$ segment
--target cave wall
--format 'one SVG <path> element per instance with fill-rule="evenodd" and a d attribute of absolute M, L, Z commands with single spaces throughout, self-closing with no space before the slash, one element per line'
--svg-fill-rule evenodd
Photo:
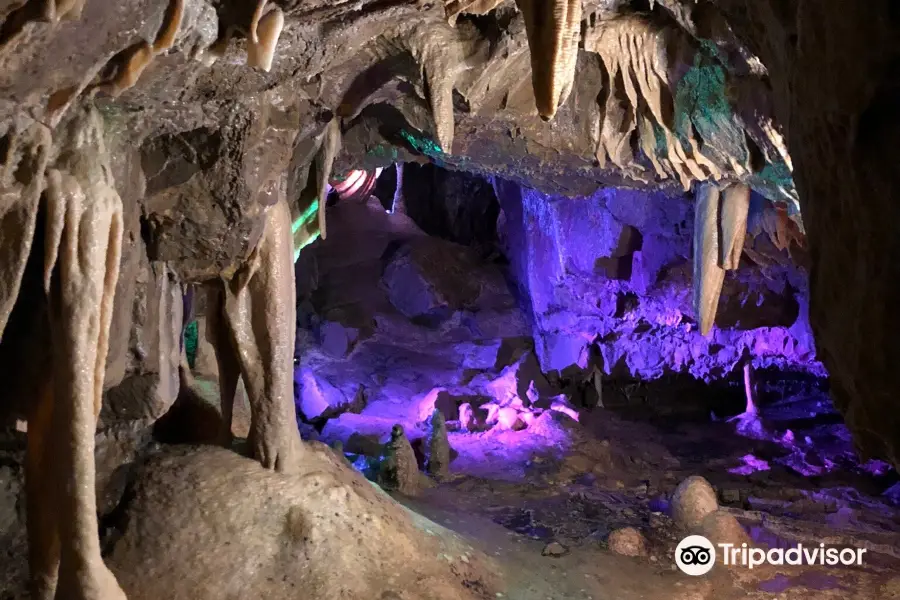
<path fill-rule="evenodd" d="M 536 352 L 544 371 L 564 371 L 571 367 L 586 368 L 595 361 L 607 374 L 651 380 L 671 373 L 685 373 L 707 380 L 727 375 L 746 353 L 757 366 L 825 374 L 816 354 L 808 319 L 808 289 L 806 272 L 792 261 L 785 251 L 780 254 L 781 262 L 771 262 L 763 268 L 745 258 L 740 270 L 728 273 L 713 332 L 708 338 L 700 335 L 691 306 L 691 238 L 693 227 L 693 205 L 689 197 L 605 187 L 589 197 L 550 196 L 499 178 L 494 183 L 502 210 L 499 228 L 502 249 L 510 260 L 510 273 L 532 318 Z M 749 246 L 773 255 L 767 235 L 752 236 Z"/>
<path fill-rule="evenodd" d="M 864 455 L 884 458 L 900 466 L 900 411 L 896 410 L 900 389 L 900 347 L 894 338 L 900 329 L 900 287 L 900 237 L 896 231 L 900 216 L 900 172 L 897 168 L 897 141 L 900 137 L 900 75 L 900 12 L 896 2 L 884 0 L 862 3 L 827 0 L 812 2 L 785 2 L 773 0 L 716 0 L 737 36 L 768 66 L 778 121 L 786 125 L 786 136 L 795 167 L 794 173 L 812 254 L 810 317 L 822 357 L 832 376 L 832 395 Z"/>

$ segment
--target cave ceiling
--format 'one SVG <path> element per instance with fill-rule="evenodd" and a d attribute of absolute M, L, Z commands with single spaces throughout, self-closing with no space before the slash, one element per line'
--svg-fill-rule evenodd
<path fill-rule="evenodd" d="M 93 99 L 102 109 L 109 128 L 134 147 L 156 138 L 231 125 L 281 119 L 291 123 L 299 147 L 306 138 L 320 140 L 327 123 L 339 120 L 342 142 L 335 158 L 335 173 L 355 167 L 380 166 L 399 160 L 430 160 L 447 167 L 503 176 L 551 193 L 583 196 L 603 185 L 688 191 L 695 182 L 744 182 L 770 200 L 783 203 L 799 224 L 799 209 L 782 128 L 774 119 L 766 70 L 757 58 L 739 44 L 713 5 L 671 1 L 632 3 L 620 0 L 541 2 L 532 0 L 358 1 L 207 2 L 203 0 L 130 0 L 114 3 L 79 0 L 6 1 L 0 11 L 0 122 L 33 118 L 54 128 L 77 103 Z"/>

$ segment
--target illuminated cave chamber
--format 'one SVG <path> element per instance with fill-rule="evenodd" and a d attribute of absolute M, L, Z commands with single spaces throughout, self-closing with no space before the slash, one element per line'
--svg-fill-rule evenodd
<path fill-rule="evenodd" d="M 705 422 L 736 416 L 746 408 L 745 367 L 754 401 L 781 420 L 770 432 L 752 414 L 744 414 L 730 427 L 749 437 L 784 436 L 794 413 L 830 426 L 839 421 L 828 399 L 826 373 L 816 354 L 808 319 L 807 255 L 802 234 L 786 238 L 779 206 L 752 194 L 747 240 L 739 268 L 727 273 L 712 333 L 702 336 L 692 306 L 692 241 L 694 204 L 690 195 L 602 187 L 589 197 L 550 196 L 510 181 L 411 163 L 384 169 L 367 200 L 355 194 L 331 198 L 328 219 L 335 236 L 314 243 L 298 262 L 298 365 L 295 378 L 298 414 L 307 435 L 332 443 L 339 440 L 350 455 L 376 455 L 394 423 L 403 424 L 414 445 L 428 433 L 427 421 L 436 407 L 446 416 L 463 465 L 469 458 L 466 448 L 485 435 L 503 435 L 507 445 L 543 428 L 541 417 L 561 412 L 580 419 L 605 411 L 647 419 L 675 415 Z M 825 472 L 809 467 L 808 449 L 784 448 L 773 457 L 798 473 Z M 850 451 L 845 434 L 824 434 L 825 453 Z M 728 467 L 737 472 L 749 468 L 739 460 Z M 403 211 L 391 211 L 401 195 Z"/>

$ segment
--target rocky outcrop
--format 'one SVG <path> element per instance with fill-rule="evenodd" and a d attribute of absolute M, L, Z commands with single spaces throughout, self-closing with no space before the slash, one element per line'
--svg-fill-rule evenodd
<path fill-rule="evenodd" d="M 119 536 L 111 550 L 109 563 L 131 600 L 164 598 L 202 600 L 226 596 L 295 599 L 299 594 L 311 600 L 392 598 L 426 600 L 480 600 L 505 591 L 492 559 L 475 550 L 455 534 L 403 508 L 353 470 L 323 444 L 310 445 L 302 472 L 287 476 L 260 469 L 257 464 L 225 449 L 203 448 L 176 449 L 150 458 L 138 473 L 132 501 L 124 510 Z"/>
<path fill-rule="evenodd" d="M 754 256 L 769 256 L 761 265 L 744 258 L 740 268 L 726 277 L 712 336 L 702 336 L 691 302 L 692 273 L 689 265 L 694 215 L 689 198 L 607 187 L 586 198 L 551 197 L 508 181 L 494 180 L 502 208 L 499 229 L 503 251 L 510 259 L 510 270 L 533 317 L 536 352 L 544 371 L 584 370 L 595 365 L 608 375 L 648 380 L 676 372 L 708 380 L 726 376 L 746 354 L 758 365 L 824 374 L 815 357 L 815 349 L 806 313 L 808 304 L 806 275 L 785 250 L 775 249 L 762 227 L 748 245 Z M 765 200 L 757 197 L 756 206 L 762 220 Z"/>
<path fill-rule="evenodd" d="M 421 165 L 411 163 L 402 167 L 402 192 L 407 214 L 425 233 L 464 245 L 491 245 L 496 238 L 497 219 L 499 212 L 499 204 L 489 181 L 479 177 L 474 177 L 464 172 L 444 169 L 432 164 Z"/>

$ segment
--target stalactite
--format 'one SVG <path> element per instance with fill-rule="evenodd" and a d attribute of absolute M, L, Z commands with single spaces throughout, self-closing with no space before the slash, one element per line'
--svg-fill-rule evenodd
<path fill-rule="evenodd" d="M 517 4 L 525 19 L 526 29 L 531 56 L 533 87 L 538 113 L 545 120 L 552 119 L 561 105 L 566 101 L 573 87 L 581 32 L 582 0 L 517 0 Z"/>
<path fill-rule="evenodd" d="M 638 133 L 641 150 L 647 157 L 659 178 L 676 177 L 687 191 L 693 181 L 719 180 L 723 171 L 700 151 L 700 143 L 691 135 L 677 137 L 672 115 L 666 114 L 664 107 L 675 104 L 669 78 L 668 52 L 670 44 L 679 43 L 682 32 L 650 23 L 638 15 L 601 22 L 586 31 L 584 42 L 585 50 L 598 55 L 606 71 L 609 84 L 601 110 L 601 122 L 595 142 L 597 159 L 603 167 L 608 160 L 621 169 L 637 175 L 643 169 L 636 162 L 631 143 L 632 135 Z"/>
<path fill-rule="evenodd" d="M 695 199 L 695 219 L 693 245 L 694 256 L 693 305 L 700 324 L 700 330 L 703 335 L 708 334 L 714 322 L 726 271 L 737 269 L 745 240 L 750 199 L 750 189 L 744 184 L 734 184 L 721 189 L 714 184 L 705 183 L 698 187 Z"/>
<path fill-rule="evenodd" d="M 327 236 L 326 221 L 326 196 L 334 160 L 341 147 L 341 132 L 339 119 L 335 116 L 329 123 L 324 131 L 321 143 L 315 159 L 315 171 L 318 206 L 318 222 L 320 235 L 324 240 Z"/>
<path fill-rule="evenodd" d="M 435 126 L 435 134 L 442 151 L 447 154 L 452 153 L 455 125 L 453 102 L 453 92 L 458 75 L 466 67 L 461 43 L 457 32 L 444 21 L 426 21 L 411 27 L 403 27 L 382 39 L 387 45 L 388 54 L 393 54 L 397 51 L 407 52 L 412 56 L 419 68 L 423 96 L 429 104 Z"/>
<path fill-rule="evenodd" d="M 719 298 L 724 280 L 725 271 L 719 264 L 719 237 L 718 230 L 719 224 L 718 215 L 719 211 L 720 191 L 714 184 L 705 183 L 699 185 L 695 195 L 695 216 L 693 240 L 693 306 L 699 322 L 701 334 L 708 335 L 714 322 Z"/>

